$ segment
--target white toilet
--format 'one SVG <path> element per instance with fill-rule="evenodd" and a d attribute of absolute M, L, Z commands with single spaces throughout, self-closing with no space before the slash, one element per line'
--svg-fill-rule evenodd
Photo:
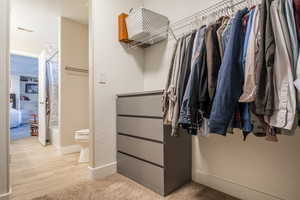
<path fill-rule="evenodd" d="M 75 132 L 75 138 L 76 142 L 80 145 L 81 149 L 79 161 L 81 163 L 89 162 L 89 129 L 84 129 L 76 131 Z"/>

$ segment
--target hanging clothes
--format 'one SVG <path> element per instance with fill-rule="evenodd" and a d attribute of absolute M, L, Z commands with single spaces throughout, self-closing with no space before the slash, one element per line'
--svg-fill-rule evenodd
<path fill-rule="evenodd" d="M 283 2 L 285 3 L 284 6 L 285 11 L 284 9 L 285 18 L 287 23 L 288 29 L 287 34 L 289 34 L 290 41 L 292 52 L 293 73 L 294 77 L 296 75 L 297 71 L 297 65 L 299 54 L 299 45 L 297 35 L 297 31 L 296 27 L 295 18 L 293 7 L 293 3 L 292 0 L 284 0 Z M 296 79 L 296 77 L 293 78 Z"/>
<path fill-rule="evenodd" d="M 295 19 L 295 23 L 297 30 L 298 40 L 298 44 L 300 41 L 300 1 L 298 0 L 293 0 L 294 15 Z"/>
<path fill-rule="evenodd" d="M 273 0 L 262 0 L 261 17 L 261 29 L 260 29 L 262 37 L 261 38 L 261 44 L 259 48 L 257 71 L 256 78 L 257 76 L 257 94 L 255 102 L 255 113 L 261 115 L 265 115 L 269 116 L 273 114 L 274 108 L 274 96 L 273 73 L 274 59 L 275 49 L 276 45 L 275 44 L 274 35 L 271 23 L 270 10 L 270 6 Z"/>
<path fill-rule="evenodd" d="M 249 11 L 246 7 L 244 10 L 238 11 L 235 17 L 232 22 L 232 27 L 230 33 L 230 38 L 226 47 L 223 62 L 220 69 L 219 74 L 218 82 L 215 99 L 213 103 L 210 119 L 209 126 L 210 124 L 210 132 L 219 134 L 226 135 L 228 126 L 236 108 L 238 100 L 241 94 L 242 90 L 242 68 L 239 61 L 240 55 L 240 49 L 242 49 L 243 41 L 243 36 L 241 33 L 243 16 Z"/>
<path fill-rule="evenodd" d="M 245 81 L 245 67 L 246 59 L 249 43 L 250 35 L 252 27 L 253 18 L 256 8 L 253 8 L 244 18 L 244 25 L 245 34 L 242 54 L 240 60 L 241 60 L 242 74 L 242 78 L 243 84 Z M 243 131 L 244 135 L 244 139 L 245 141 L 247 136 L 251 131 L 252 133 L 253 127 L 251 121 L 250 111 L 249 108 L 249 104 L 247 103 L 240 103 L 240 106 L 241 124 Z"/>
<path fill-rule="evenodd" d="M 172 122 L 172 135 L 177 135 L 178 131 L 179 123 L 178 125 L 179 115 L 180 111 L 184 92 L 186 87 L 185 87 L 187 83 L 187 75 L 188 77 L 190 73 L 191 63 L 192 54 L 193 52 L 191 50 L 193 46 L 195 37 L 197 32 L 193 32 L 192 34 L 185 37 L 183 47 L 184 52 L 183 54 L 182 65 L 178 79 L 177 88 L 176 86 L 177 90 L 178 97 L 176 98 L 176 102 L 174 110 L 174 114 Z"/>
<path fill-rule="evenodd" d="M 247 103 L 254 102 L 254 101 L 256 97 L 256 92 L 257 86 L 255 81 L 256 77 L 255 78 L 257 68 L 257 64 L 256 59 L 258 54 L 260 35 L 259 25 L 260 15 L 260 6 L 255 9 L 255 10 L 253 14 L 252 25 L 250 29 L 249 40 L 249 42 L 245 58 L 245 76 L 243 88 L 243 93 L 240 98 L 239 102 L 249 102 Z"/>
<path fill-rule="evenodd" d="M 287 0 L 280 0 L 278 4 L 278 6 L 277 10 L 282 29 L 287 51 L 290 63 L 291 63 L 292 69 L 293 77 L 295 77 L 294 61 L 293 57 L 292 48 L 292 43 L 289 32 L 287 18 L 286 19 L 285 1 Z"/>
<path fill-rule="evenodd" d="M 217 31 L 218 42 L 219 46 L 219 51 L 221 59 L 223 58 L 224 54 L 224 49 L 222 39 L 222 35 L 226 28 L 230 19 L 228 16 L 227 16 L 220 18 L 221 24 Z"/>
<path fill-rule="evenodd" d="M 294 12 L 293 5 L 293 1 L 291 0 L 286 0 L 284 1 L 282 0 L 283 5 L 284 9 L 285 18 L 287 25 L 288 30 L 287 31 L 287 35 L 288 33 L 290 39 L 291 59 L 293 77 L 295 81 L 298 79 L 297 74 L 297 66 L 299 55 L 299 45 L 297 35 Z M 297 114 L 300 112 L 300 93 L 296 91 L 296 109 L 298 113 Z M 293 130 L 297 127 L 296 124 L 298 124 L 298 116 L 296 116 L 296 119 L 294 123 L 294 128 L 291 130 Z M 293 134 L 294 131 L 290 132 L 288 132 L 289 135 Z"/>
<path fill-rule="evenodd" d="M 252 133 L 259 137 L 265 137 L 267 141 L 278 142 L 277 134 L 294 135 L 299 117 L 297 111 L 297 105 L 300 112 L 300 94 L 295 87 L 300 91 L 300 67 L 297 18 L 300 10 L 296 5 L 298 1 L 288 0 L 262 0 L 262 3 L 250 9 L 246 8 L 240 10 L 232 17 L 221 17 L 214 23 L 202 27 L 179 39 L 176 43 L 173 54 L 163 99 L 164 123 L 172 126 L 172 135 L 177 135 L 179 127 L 186 129 L 189 134 L 208 137 L 212 133 L 225 135 L 237 128 L 242 130 L 245 141 L 248 134 Z"/>
<path fill-rule="evenodd" d="M 217 24 L 213 24 L 208 27 L 206 32 L 205 41 L 207 52 L 206 61 L 207 59 L 208 83 L 208 91 L 211 104 L 212 103 L 215 93 L 215 91 L 217 87 L 217 83 L 219 71 L 222 62 L 221 58 L 219 45 L 218 34 L 217 32 L 222 24 L 219 22 L 215 23 Z"/>
<path fill-rule="evenodd" d="M 278 8 L 281 2 L 278 0 L 274 0 L 271 5 L 272 28 L 273 27 L 276 44 L 275 56 L 274 69 L 274 82 L 276 90 L 274 98 L 275 102 L 275 109 L 273 115 L 265 117 L 267 122 L 274 127 L 290 130 L 293 128 L 295 118 L 296 110 L 296 97 L 295 88 L 293 84 L 293 75 L 292 70 L 293 68 L 290 62 L 287 47 L 285 42 L 284 33 L 283 27 L 280 20 L 280 11 Z"/>
<path fill-rule="evenodd" d="M 203 64 L 203 56 L 206 52 L 204 45 L 204 39 L 206 28 L 207 27 L 202 27 L 199 31 L 197 39 L 198 46 L 195 50 L 194 54 L 193 59 L 195 59 L 192 66 L 190 75 L 183 99 L 181 109 L 180 111 L 179 124 L 189 131 L 190 134 L 196 135 L 200 124 L 202 123 L 200 120 L 198 110 L 198 96 L 200 75 L 200 70 Z"/>
<path fill-rule="evenodd" d="M 299 51 L 299 43 L 297 35 L 297 29 L 296 25 L 295 16 L 293 5 L 293 0 L 286 0 L 285 3 L 285 16 L 287 21 L 288 27 L 288 31 L 291 41 L 292 52 L 293 60 L 293 73 L 295 82 L 295 86 L 297 89 L 297 82 L 300 82 L 300 68 L 298 67 Z M 298 90 L 296 98 L 297 104 L 297 108 L 298 114 L 300 111 L 300 95 L 299 90 Z"/>
<path fill-rule="evenodd" d="M 224 55 L 228 41 L 229 41 L 230 33 L 232 25 L 233 18 L 232 20 L 232 18 L 228 20 L 226 27 L 222 34 L 222 57 L 223 59 Z"/>
<path fill-rule="evenodd" d="M 174 112 L 177 100 L 177 87 L 176 89 L 180 69 L 180 65 L 182 60 L 182 54 L 184 42 L 184 38 L 181 38 L 176 44 L 175 50 L 172 59 L 170 71 L 168 80 L 164 95 L 163 94 L 164 100 L 163 98 L 164 104 L 163 110 L 164 114 L 164 120 L 165 124 L 172 124 L 172 123 L 174 116 Z"/>

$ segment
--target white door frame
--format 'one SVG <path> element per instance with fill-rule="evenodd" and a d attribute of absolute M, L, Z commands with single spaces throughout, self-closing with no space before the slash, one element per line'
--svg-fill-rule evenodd
<path fill-rule="evenodd" d="M 5 200 L 9 198 L 10 191 L 9 170 L 9 83 L 10 85 L 9 76 L 9 59 L 10 61 L 9 52 L 9 37 L 10 23 L 9 19 L 10 15 L 10 0 L 0 0 L 0 84 L 0 144 L 0 200 Z"/>
<path fill-rule="evenodd" d="M 95 88 L 94 87 L 94 78 L 95 80 L 94 73 L 94 21 L 95 17 L 94 16 L 95 12 L 94 10 L 95 8 L 93 4 L 93 0 L 89 0 L 89 73 L 89 124 L 89 131 L 90 129 L 89 138 L 90 141 L 89 146 L 90 160 L 89 164 L 89 168 L 92 169 L 96 167 L 95 156 L 95 138 L 94 113 L 95 104 L 94 99 Z"/>
<path fill-rule="evenodd" d="M 46 56 L 46 52 L 47 51 L 43 50 L 40 55 L 39 58 L 39 86 L 38 103 L 39 101 L 38 108 L 38 117 L 39 131 L 38 139 L 40 143 L 44 146 L 46 146 L 47 140 L 47 128 L 46 103 L 47 103 L 46 96 L 46 67 L 47 63 Z"/>

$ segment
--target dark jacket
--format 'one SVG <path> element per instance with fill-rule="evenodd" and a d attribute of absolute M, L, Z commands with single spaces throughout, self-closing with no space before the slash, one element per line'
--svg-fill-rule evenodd
<path fill-rule="evenodd" d="M 179 89 L 179 105 L 181 105 L 185 91 L 191 71 L 191 63 L 193 50 L 193 46 L 196 34 L 196 32 L 193 32 L 190 37 L 191 37 L 186 48 L 184 57 L 181 70 L 181 75 L 179 81 L 180 84 Z"/>
<path fill-rule="evenodd" d="M 273 113 L 275 108 L 274 105 L 274 91 L 273 76 L 273 72 L 275 53 L 275 42 L 274 35 L 271 22 L 270 11 L 270 6 L 273 0 L 263 0 L 261 10 L 261 25 L 260 23 L 261 29 L 261 37 L 257 63 L 256 83 L 257 87 L 257 94 L 255 102 L 255 113 L 259 115 L 264 115 L 271 116 Z"/>
<path fill-rule="evenodd" d="M 298 42 L 300 41 L 300 1 L 298 0 L 293 0 L 294 13 L 296 28 L 297 28 Z"/>
<path fill-rule="evenodd" d="M 243 46 L 242 17 L 249 11 L 246 7 L 244 10 L 238 11 L 233 21 L 229 40 L 226 48 L 225 53 L 221 67 L 219 73 L 217 88 L 216 93 L 211 112 L 210 117 L 209 124 L 211 133 L 215 133 L 223 135 L 226 135 L 229 124 L 234 114 L 235 110 L 238 105 L 238 101 L 240 97 L 242 92 L 243 82 L 242 67 L 240 62 L 241 50 Z"/>
<path fill-rule="evenodd" d="M 220 23 L 216 23 L 216 24 L 211 25 L 207 28 L 207 32 L 205 38 L 206 49 L 207 51 L 206 57 L 207 63 L 208 89 L 209 97 L 212 104 L 213 100 L 217 86 L 218 75 L 221 64 L 221 57 L 219 49 L 219 44 L 218 40 L 217 31 L 220 25 Z"/>
<path fill-rule="evenodd" d="M 197 134 L 197 130 L 200 126 L 202 123 L 201 121 L 202 119 L 198 112 L 200 107 L 199 99 L 200 79 L 201 67 L 202 69 L 204 59 L 203 58 L 206 52 L 205 51 L 204 37 L 206 28 L 203 28 L 199 30 L 199 34 L 201 34 L 200 50 L 200 54 L 191 69 L 191 71 L 186 88 L 182 102 L 181 107 L 179 120 L 179 124 L 185 129 L 187 129 L 189 133 L 195 135 Z"/>

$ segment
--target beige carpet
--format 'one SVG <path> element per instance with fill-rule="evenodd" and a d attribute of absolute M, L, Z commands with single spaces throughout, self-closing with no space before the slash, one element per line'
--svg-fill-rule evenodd
<path fill-rule="evenodd" d="M 164 198 L 142 186 L 136 183 L 129 179 L 118 174 L 115 174 L 103 180 L 97 181 L 90 181 L 79 184 L 54 193 L 50 194 L 34 199 L 35 200 L 158 200 L 162 199 L 171 200 L 237 200 L 237 199 L 222 193 L 195 183 L 188 184 L 177 191 L 168 196 Z"/>

